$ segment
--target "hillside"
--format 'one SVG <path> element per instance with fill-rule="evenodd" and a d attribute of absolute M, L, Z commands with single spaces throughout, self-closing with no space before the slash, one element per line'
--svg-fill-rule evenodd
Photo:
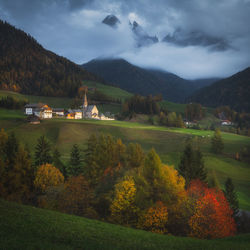
<path fill-rule="evenodd" d="M 182 102 L 197 89 L 202 86 L 210 85 L 215 80 L 213 79 L 193 81 L 189 81 L 181 78 L 174 74 L 157 70 L 144 69 L 133 65 L 126 61 L 122 59 L 105 59 L 103 60 L 93 60 L 81 66 L 94 74 L 97 74 L 104 79 L 104 80 L 130 92 L 143 95 L 147 95 L 151 94 L 155 95 L 161 93 L 166 100 L 174 102 Z"/>
<path fill-rule="evenodd" d="M 190 101 L 198 102 L 206 106 L 215 107 L 225 105 L 229 106 L 233 109 L 237 111 L 241 111 L 250 112 L 250 67 L 238 73 L 233 75 L 230 77 L 219 81 L 211 85 L 212 86 L 205 87 L 199 90 L 190 97 L 189 100 Z"/>
<path fill-rule="evenodd" d="M 33 38 L 31 36 L 7 23 L 0 20 L 0 89 L 12 90 L 26 94 L 49 96 L 65 96 L 72 97 L 76 94 L 78 87 L 82 85 L 82 80 L 100 81 L 100 79 L 91 73 L 81 68 L 77 65 L 66 59 L 57 55 L 50 51 L 46 50 Z"/>
<path fill-rule="evenodd" d="M 243 249 L 249 249 L 250 245 L 249 234 L 236 236 L 229 238 L 214 240 L 200 240 L 191 238 L 177 237 L 165 235 L 161 235 L 110 224 L 75 216 L 64 214 L 57 212 L 41 209 L 0 200 L 0 248 L 3 249 L 151 249 L 207 249 Z"/>
<path fill-rule="evenodd" d="M 223 139 L 225 146 L 224 154 L 220 156 L 211 153 L 210 148 L 211 138 L 213 131 L 206 131 L 187 129 L 162 127 L 130 122 L 112 121 L 78 120 L 57 119 L 45 120 L 39 125 L 33 125 L 26 122 L 25 117 L 22 111 L 8 110 L 0 109 L 0 128 L 4 128 L 8 132 L 14 132 L 21 141 L 30 148 L 32 154 L 34 154 L 34 149 L 38 139 L 41 135 L 45 135 L 53 146 L 59 150 L 62 155 L 62 160 L 66 163 L 68 163 L 72 146 L 76 143 L 84 150 L 88 139 L 91 134 L 101 135 L 102 134 L 109 134 L 121 139 L 126 144 L 131 142 L 141 144 L 144 151 L 148 152 L 153 146 L 164 163 L 177 167 L 179 162 L 181 153 L 184 149 L 186 139 L 190 137 L 196 137 L 196 140 L 204 154 L 205 162 L 209 177 L 216 175 L 222 188 L 227 177 L 232 178 L 238 195 L 241 209 L 250 210 L 250 198 L 249 194 L 250 184 L 250 173 L 248 164 L 234 159 L 235 152 L 239 152 L 243 147 L 250 146 L 250 141 L 249 137 L 226 133 L 222 133 Z"/>

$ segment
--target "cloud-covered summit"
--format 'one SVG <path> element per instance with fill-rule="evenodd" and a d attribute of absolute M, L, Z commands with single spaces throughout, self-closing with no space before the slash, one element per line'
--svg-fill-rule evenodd
<path fill-rule="evenodd" d="M 230 75 L 250 65 L 250 15 L 250 0 L 188 0 L 157 0 L 153 1 L 149 0 L 63 0 L 0 0 L 0 18 L 31 34 L 45 47 L 78 63 L 83 63 L 97 57 L 121 57 L 141 66 L 159 68 L 172 72 L 186 78 L 211 77 L 222 77 Z M 128 19 L 133 25 L 134 21 L 142 27 L 145 33 L 152 37 L 156 36 L 160 42 L 146 46 L 138 47 L 134 37 L 134 33 L 129 24 Z M 111 14 L 115 15 L 121 22 L 115 30 L 101 23 L 105 17 Z"/>

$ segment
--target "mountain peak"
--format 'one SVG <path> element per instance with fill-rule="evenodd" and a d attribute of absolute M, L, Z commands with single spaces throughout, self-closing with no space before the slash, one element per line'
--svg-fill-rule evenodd
<path fill-rule="evenodd" d="M 106 16 L 102 22 L 103 23 L 113 28 L 117 27 L 121 22 L 120 21 L 115 15 L 109 14 L 111 15 Z"/>

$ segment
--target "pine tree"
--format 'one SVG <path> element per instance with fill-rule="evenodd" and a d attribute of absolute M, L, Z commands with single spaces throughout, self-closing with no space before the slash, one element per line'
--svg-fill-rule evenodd
<path fill-rule="evenodd" d="M 57 148 L 55 148 L 53 152 L 53 165 L 60 170 L 60 171 L 64 176 L 65 178 L 66 176 L 66 171 L 65 167 L 60 158 L 61 156 L 61 155 Z"/>
<path fill-rule="evenodd" d="M 204 165 L 203 156 L 200 150 L 193 150 L 192 146 L 190 142 L 188 142 L 183 153 L 179 166 L 179 173 L 185 178 L 186 182 L 186 186 L 188 186 L 191 180 L 198 179 L 205 181 L 207 176 L 206 171 Z"/>
<path fill-rule="evenodd" d="M 48 141 L 45 137 L 46 136 L 42 136 L 38 139 L 37 146 L 35 148 L 35 165 L 38 166 L 48 163 L 52 163 L 51 151 L 51 147 Z"/>
<path fill-rule="evenodd" d="M 8 170 L 8 171 L 12 169 L 14 165 L 15 160 L 17 152 L 18 152 L 19 144 L 16 137 L 14 133 L 11 133 L 8 137 L 4 150 L 5 152 L 5 158 L 6 166 Z"/>
<path fill-rule="evenodd" d="M 78 176 L 81 172 L 82 174 L 82 168 L 81 159 L 80 150 L 77 144 L 74 144 L 71 151 L 69 166 L 67 170 L 67 174 L 70 176 Z"/>
<path fill-rule="evenodd" d="M 224 148 L 224 144 L 222 139 L 220 130 L 218 129 L 216 129 L 214 135 L 211 140 L 212 145 L 212 149 L 211 147 L 213 153 L 218 154 L 222 153 L 222 152 Z"/>
<path fill-rule="evenodd" d="M 229 203 L 231 208 L 233 211 L 233 216 L 236 217 L 237 217 L 239 210 L 239 204 L 236 192 L 231 178 L 227 178 L 226 182 L 225 183 L 225 189 L 224 193 L 226 198 Z"/>

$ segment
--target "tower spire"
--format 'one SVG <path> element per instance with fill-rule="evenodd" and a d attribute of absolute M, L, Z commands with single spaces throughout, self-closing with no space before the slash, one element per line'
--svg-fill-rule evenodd
<path fill-rule="evenodd" d="M 87 108 L 88 105 L 86 92 L 85 90 L 84 100 L 84 104 L 83 107 L 86 108 Z"/>

